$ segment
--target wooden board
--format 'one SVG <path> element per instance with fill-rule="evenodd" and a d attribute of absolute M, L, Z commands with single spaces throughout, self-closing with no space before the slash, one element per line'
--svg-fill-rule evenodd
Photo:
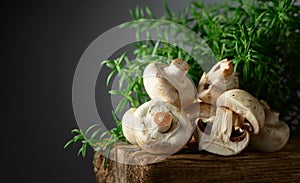
<path fill-rule="evenodd" d="M 94 164 L 94 169 L 98 183 L 107 182 L 126 182 L 130 183 L 135 182 L 300 182 L 300 140 L 291 142 L 281 151 L 272 153 L 265 153 L 252 151 L 248 149 L 240 154 L 235 156 L 225 157 L 203 152 L 196 152 L 195 148 L 195 144 L 192 143 L 179 153 L 168 157 L 156 156 L 143 152 L 137 146 L 129 145 L 121 145 L 116 147 L 111 155 L 118 159 L 119 164 L 114 161 L 109 161 L 107 169 L 103 169 L 103 156 L 99 153 L 95 153 Z M 163 161 L 154 164 L 142 165 L 154 159 Z M 124 162 L 135 163 L 140 165 L 130 165 L 119 162 Z"/>

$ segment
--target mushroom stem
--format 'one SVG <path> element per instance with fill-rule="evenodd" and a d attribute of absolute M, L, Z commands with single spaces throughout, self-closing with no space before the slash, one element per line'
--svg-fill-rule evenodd
<path fill-rule="evenodd" d="M 232 62 L 227 59 L 224 59 L 213 66 L 208 73 L 203 73 L 198 85 L 198 97 L 201 101 L 215 105 L 216 101 L 221 94 L 228 90 L 235 89 L 233 88 L 238 88 L 239 84 L 237 76 L 235 72 L 234 71 L 234 67 Z"/>
<path fill-rule="evenodd" d="M 237 154 L 246 148 L 250 140 L 248 131 L 244 131 L 240 128 L 238 129 L 238 133 L 232 134 L 233 126 L 234 123 L 237 119 L 236 115 L 232 110 L 218 106 L 212 127 L 211 132 L 208 136 L 204 132 L 201 141 L 199 145 L 200 148 L 213 153 L 226 156 L 231 155 Z"/>
<path fill-rule="evenodd" d="M 194 103 L 185 109 L 185 111 L 188 115 L 191 120 L 194 120 L 198 118 L 204 119 L 208 119 L 212 116 L 215 116 L 215 107 L 209 104 L 202 102 L 196 102 Z"/>
<path fill-rule="evenodd" d="M 265 113 L 266 119 L 265 124 L 270 125 L 274 125 L 278 124 L 279 120 L 280 122 L 279 117 L 279 112 L 269 109 L 265 109 Z"/>
<path fill-rule="evenodd" d="M 219 109 L 216 112 L 216 116 L 215 121 L 213 126 L 212 131 L 214 137 L 219 139 L 224 143 L 228 143 L 230 139 L 230 137 L 232 130 L 233 112 L 230 110 L 225 109 L 221 108 L 217 108 Z"/>
<path fill-rule="evenodd" d="M 279 112 L 273 111 L 275 110 L 270 109 L 269 105 L 264 101 L 260 101 L 264 109 L 265 113 L 265 118 L 264 127 L 260 134 L 256 135 L 252 135 L 251 139 L 250 144 L 254 149 L 266 152 L 273 152 L 277 151 L 281 149 L 285 146 L 288 141 L 290 133 L 290 130 L 288 126 L 285 122 L 279 120 Z"/>
<path fill-rule="evenodd" d="M 232 63 L 232 62 L 227 59 L 224 59 L 227 61 L 223 63 L 221 63 L 220 67 L 223 68 L 223 74 L 224 78 L 227 78 L 231 76 L 231 75 L 234 71 L 234 67 Z"/>
<path fill-rule="evenodd" d="M 162 133 L 166 132 L 170 129 L 172 122 L 172 117 L 170 113 L 162 111 L 158 112 L 156 112 L 153 117 L 153 121 L 157 124 L 158 130 L 158 131 Z"/>
<path fill-rule="evenodd" d="M 213 66 L 213 67 L 207 74 L 207 76 L 210 82 L 218 81 L 222 81 L 229 82 L 226 80 L 230 78 L 228 77 L 234 77 L 234 75 L 232 75 L 234 71 L 234 67 L 232 63 L 232 62 L 227 59 L 225 59 Z"/>
<path fill-rule="evenodd" d="M 164 69 L 167 75 L 174 76 L 177 80 L 182 81 L 183 81 L 189 69 L 189 65 L 184 60 L 178 59 L 174 59 L 176 60 L 173 60 L 171 64 L 167 67 Z"/>

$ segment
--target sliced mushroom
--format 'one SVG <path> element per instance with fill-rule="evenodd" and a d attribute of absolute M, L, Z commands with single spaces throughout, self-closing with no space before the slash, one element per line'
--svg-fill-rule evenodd
<path fill-rule="evenodd" d="M 193 130 L 193 126 L 188 117 L 186 113 L 169 103 L 156 99 L 150 101 L 143 104 L 138 108 L 136 110 L 132 109 L 128 110 L 123 116 L 122 121 L 123 132 L 126 138 L 129 142 L 133 144 L 137 144 L 144 149 L 144 150 L 153 154 L 172 154 L 178 151 L 188 142 L 191 137 Z"/>
<path fill-rule="evenodd" d="M 251 135 L 250 146 L 257 150 L 267 152 L 274 152 L 279 150 L 283 148 L 287 143 L 289 138 L 290 130 L 288 126 L 285 122 L 279 120 L 279 113 L 275 111 L 271 110 L 267 103 L 263 101 L 261 101 L 264 107 L 266 118 L 264 125 L 264 128 L 259 135 Z"/>
<path fill-rule="evenodd" d="M 200 139 L 200 147 L 210 152 L 221 155 L 232 155 L 236 154 L 240 152 L 248 145 L 250 138 L 249 132 L 254 134 L 258 134 L 263 127 L 265 119 L 264 109 L 260 103 L 257 99 L 247 92 L 239 89 L 234 89 L 227 91 L 220 95 L 216 103 L 217 107 L 216 116 L 213 121 L 211 131 L 209 136 L 203 131 L 208 129 L 203 129 L 199 132 L 203 135 L 197 138 Z"/>
<path fill-rule="evenodd" d="M 224 59 L 213 66 L 207 74 L 203 73 L 198 85 L 198 98 L 203 102 L 215 105 L 217 98 L 224 92 L 228 90 L 238 88 L 239 84 L 237 75 L 234 71 L 234 67 L 232 63 L 232 62 L 227 59 Z"/>
<path fill-rule="evenodd" d="M 237 133 L 233 134 L 233 122 L 239 117 L 234 112 L 228 109 L 220 107 L 221 108 L 217 108 L 216 115 L 214 121 L 211 125 L 212 125 L 210 132 L 202 132 L 202 136 L 199 144 L 200 148 L 212 153 L 225 156 L 234 155 L 239 153 L 248 146 L 250 140 L 250 136 L 248 130 L 242 130 Z M 207 130 L 207 126 L 205 130 Z"/>
<path fill-rule="evenodd" d="M 145 89 L 151 99 L 158 98 L 162 100 L 170 103 L 174 105 L 179 108 L 185 108 L 192 104 L 195 98 L 196 94 L 196 90 L 194 85 L 191 79 L 186 75 L 189 69 L 189 65 L 184 61 L 180 59 L 175 59 L 169 66 L 163 63 L 157 63 L 155 62 L 150 64 L 145 68 L 143 76 L 143 80 Z"/>
<path fill-rule="evenodd" d="M 249 93 L 243 90 L 239 89 L 233 89 L 223 93 L 218 99 L 217 102 L 217 106 L 219 107 L 223 107 L 227 109 L 229 109 L 238 114 L 241 119 L 242 122 L 235 125 L 238 125 L 234 127 L 244 128 L 248 128 L 248 130 L 254 134 L 258 134 L 263 127 L 264 125 L 265 119 L 265 115 L 263 107 L 257 99 Z"/>

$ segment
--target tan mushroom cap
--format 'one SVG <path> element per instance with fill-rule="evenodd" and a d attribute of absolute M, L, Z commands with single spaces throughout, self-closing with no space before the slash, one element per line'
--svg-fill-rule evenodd
<path fill-rule="evenodd" d="M 220 107 L 225 107 L 223 108 L 229 109 L 236 113 L 241 117 L 244 119 L 248 120 L 252 127 L 252 133 L 254 134 L 258 134 L 263 127 L 264 126 L 265 118 L 265 113 L 263 108 L 259 101 L 257 99 L 247 92 L 243 90 L 237 89 L 233 89 L 223 93 L 218 99 L 217 102 L 217 106 Z"/>
<path fill-rule="evenodd" d="M 243 140 L 239 142 L 232 142 L 225 144 L 219 141 L 212 141 L 214 142 L 204 144 L 203 146 L 206 151 L 216 154 L 225 156 L 229 156 L 238 154 L 248 146 L 250 140 L 250 136 L 248 132 L 245 132 L 245 136 Z"/>
<path fill-rule="evenodd" d="M 186 75 L 190 66 L 184 61 L 180 59 L 176 59 L 169 65 L 162 63 L 154 62 L 148 65 L 145 69 L 143 75 L 143 81 L 145 89 L 151 99 L 158 98 L 162 100 L 170 103 L 175 106 L 179 108 L 185 108 L 192 104 L 195 98 L 196 94 L 196 89 L 192 80 Z"/>
<path fill-rule="evenodd" d="M 199 128 L 197 132 L 202 134 L 199 144 L 200 149 L 203 149 L 209 152 L 220 155 L 227 156 L 238 154 L 248 146 L 250 140 L 250 136 L 248 131 L 244 130 L 237 136 L 232 136 L 232 129 L 233 123 L 236 117 L 234 112 L 228 109 L 221 108 L 217 108 L 216 115 L 214 122 L 209 124 L 211 126 L 204 129 L 207 130 L 207 128 L 211 129 L 210 132 L 203 132 L 203 129 Z"/>
<path fill-rule="evenodd" d="M 264 125 L 264 129 L 262 130 L 260 134 L 251 136 L 250 145 L 253 148 L 260 151 L 269 152 L 274 152 L 279 150 L 283 148 L 287 143 L 289 139 L 290 131 L 289 127 L 288 126 L 285 122 L 279 120 L 279 113 L 275 111 L 270 110 L 269 106 L 265 104 L 264 106 L 265 108 L 266 120 Z"/>
<path fill-rule="evenodd" d="M 232 142 L 225 144 L 219 141 L 212 141 L 214 142 L 204 144 L 203 146 L 205 150 L 214 154 L 225 156 L 230 156 L 238 154 L 248 146 L 250 140 L 250 136 L 248 132 L 245 132 L 245 136 L 243 140 L 244 141 L 236 142 Z"/>
<path fill-rule="evenodd" d="M 290 130 L 288 126 L 285 122 L 281 121 L 277 121 L 279 122 L 274 126 L 270 125 L 266 125 L 260 134 L 255 136 L 256 135 L 251 136 L 250 146 L 257 150 L 267 152 L 274 152 L 279 150 L 283 148 L 287 143 L 289 138 Z"/>
<path fill-rule="evenodd" d="M 218 80 L 226 80 L 233 76 L 235 77 L 234 68 L 233 64 L 230 60 L 226 59 L 224 59 L 214 65 L 207 74 L 207 78 L 211 81 L 209 82 L 214 82 Z"/>
<path fill-rule="evenodd" d="M 203 102 L 215 105 L 217 98 L 224 92 L 231 89 L 237 88 L 239 87 L 239 83 L 237 75 L 234 71 L 234 67 L 231 61 L 227 59 L 225 59 L 217 63 L 210 69 L 208 73 L 204 72 L 198 84 L 197 90 L 198 92 L 197 96 Z"/>
<path fill-rule="evenodd" d="M 125 113 L 122 118 L 122 130 L 124 135 L 128 142 L 130 142 L 132 144 L 137 144 L 137 143 L 134 136 L 134 129 L 138 127 L 134 127 L 139 123 L 137 119 L 137 118 L 134 117 L 134 113 L 136 109 L 134 108 L 132 108 L 125 112 Z M 124 123 L 129 123 L 125 125 L 124 124 Z"/>
<path fill-rule="evenodd" d="M 143 104 L 138 108 L 136 110 L 132 109 L 128 110 L 124 115 L 122 119 L 122 123 L 123 131 L 124 135 L 128 141 L 141 147 L 146 151 L 153 154 L 172 154 L 176 152 L 182 148 L 189 140 L 192 135 L 193 131 L 193 126 L 186 113 L 169 103 L 158 99 L 154 99 L 150 101 Z"/>

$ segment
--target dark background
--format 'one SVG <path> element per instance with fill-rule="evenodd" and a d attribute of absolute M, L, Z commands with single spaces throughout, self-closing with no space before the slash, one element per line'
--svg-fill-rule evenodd
<path fill-rule="evenodd" d="M 2 174 L 2 178 L 9 178 L 10 182 L 95 182 L 92 163 L 93 157 L 93 152 L 90 148 L 86 158 L 76 156 L 79 144 L 71 146 L 67 149 L 63 149 L 64 144 L 72 137 L 70 131 L 77 126 L 73 113 L 72 104 L 72 81 L 76 66 L 83 52 L 91 42 L 105 31 L 130 19 L 128 11 L 138 5 L 142 7 L 148 5 L 158 17 L 164 14 L 164 9 L 161 1 L 140 0 L 78 1 L 15 1 L 2 6 L 2 44 L 2 87 L 4 91 L 3 99 L 4 111 L 2 132 L 3 142 L 1 152 L 5 170 Z M 168 2 L 171 10 L 178 10 L 183 8 L 188 1 L 173 0 Z"/>

